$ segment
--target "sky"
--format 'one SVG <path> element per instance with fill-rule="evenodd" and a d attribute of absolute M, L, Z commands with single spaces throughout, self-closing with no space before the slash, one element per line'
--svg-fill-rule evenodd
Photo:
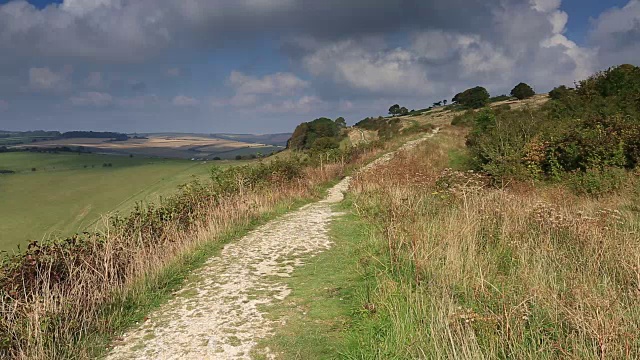
<path fill-rule="evenodd" d="M 519 82 L 529 83 L 540 93 L 562 84 L 570 85 L 608 67 L 626 63 L 640 65 L 640 0 L 191 0 L 0 0 L 0 130 L 84 130 L 129 132 L 270 133 L 291 131 L 297 124 L 320 117 L 345 117 L 351 125 L 365 117 L 382 115 L 395 102 L 410 109 L 421 109 L 473 86 L 484 86 L 494 95 L 506 94 Z"/>

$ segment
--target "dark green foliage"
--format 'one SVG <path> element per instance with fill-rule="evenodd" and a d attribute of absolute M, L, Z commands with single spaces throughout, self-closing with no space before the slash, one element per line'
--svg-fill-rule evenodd
<path fill-rule="evenodd" d="M 382 125 L 386 122 L 390 120 L 380 117 L 377 118 L 369 117 L 358 122 L 353 126 L 367 130 L 374 131 L 375 131 L 379 130 Z"/>
<path fill-rule="evenodd" d="M 588 169 L 585 171 L 575 171 L 568 176 L 568 184 L 576 193 L 584 195 L 597 196 L 616 191 L 620 189 L 624 186 L 627 175 L 625 170 L 613 167 L 606 167 L 604 168 Z"/>
<path fill-rule="evenodd" d="M 391 119 L 391 120 L 383 122 L 378 130 L 378 135 L 381 139 L 386 140 L 398 135 L 401 127 L 399 119 Z"/>
<path fill-rule="evenodd" d="M 356 127 L 372 131 L 378 131 L 378 136 L 382 139 L 388 139 L 398 134 L 400 130 L 401 126 L 399 119 L 387 119 L 380 117 L 376 118 L 366 118 L 359 122 L 355 124 L 355 128 Z"/>
<path fill-rule="evenodd" d="M 512 100 L 513 98 L 512 96 L 504 95 L 500 95 L 498 96 L 492 97 L 489 99 L 489 103 L 493 103 L 498 102 Z"/>
<path fill-rule="evenodd" d="M 326 137 L 322 137 L 322 138 L 317 139 L 314 143 L 311 149 L 311 150 L 315 151 L 319 151 L 321 152 L 339 148 L 340 144 L 339 140 L 335 138 Z"/>
<path fill-rule="evenodd" d="M 62 134 L 61 137 L 66 138 L 99 138 L 112 139 L 116 141 L 124 141 L 128 140 L 128 136 L 126 134 L 111 132 L 104 132 L 82 131 L 71 131 Z"/>
<path fill-rule="evenodd" d="M 342 117 L 338 117 L 335 121 L 335 122 L 339 129 L 340 128 L 345 128 L 347 127 L 346 120 Z"/>
<path fill-rule="evenodd" d="M 394 104 L 396 105 L 391 106 L 388 111 L 390 115 L 398 115 L 400 113 L 400 109 L 401 109 L 399 104 Z"/>
<path fill-rule="evenodd" d="M 454 119 L 458 123 L 472 123 L 473 128 L 468 138 L 467 143 L 478 167 L 497 178 L 506 177 L 547 179 L 560 180 L 567 179 L 577 192 L 594 195 L 620 188 L 623 169 L 635 169 L 640 161 L 640 68 L 624 65 L 597 74 L 577 84 L 576 91 L 565 87 L 557 87 L 549 94 L 553 100 L 537 110 L 521 110 L 495 109 L 483 111 L 477 114 L 467 113 Z"/>
<path fill-rule="evenodd" d="M 572 95 L 574 89 L 568 87 L 564 85 L 555 88 L 551 91 L 549 93 L 550 98 L 553 100 L 561 100 Z"/>
<path fill-rule="evenodd" d="M 520 83 L 513 88 L 510 95 L 520 100 L 526 99 L 534 96 L 535 95 L 535 91 L 528 84 L 524 83 Z"/>
<path fill-rule="evenodd" d="M 468 89 L 461 93 L 455 95 L 452 101 L 453 102 L 469 108 L 476 109 L 481 108 L 485 106 L 489 103 L 490 96 L 487 90 L 483 87 L 478 86 L 470 89 Z"/>
<path fill-rule="evenodd" d="M 0 169 L 0 174 L 14 174 L 15 172 L 16 171 L 4 169 Z"/>
<path fill-rule="evenodd" d="M 341 127 L 338 125 L 339 121 L 334 121 L 327 118 L 320 118 L 310 122 L 301 124 L 297 127 L 288 143 L 288 148 L 296 150 L 306 150 L 314 148 L 316 141 L 325 138 L 334 139 L 338 144 L 342 136 Z M 327 140 L 322 140 L 320 146 L 326 146 L 330 142 Z"/>

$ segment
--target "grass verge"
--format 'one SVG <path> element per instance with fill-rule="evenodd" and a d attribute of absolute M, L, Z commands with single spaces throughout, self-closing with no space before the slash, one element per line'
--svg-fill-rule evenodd
<path fill-rule="evenodd" d="M 109 332 L 91 334 L 78 346 L 87 350 L 91 357 L 99 357 L 105 354 L 115 334 L 120 334 L 135 325 L 145 320 L 147 315 L 171 299 L 176 291 L 183 287 L 192 272 L 203 266 L 208 259 L 218 255 L 225 245 L 244 236 L 249 232 L 271 220 L 303 206 L 317 199 L 313 198 L 306 198 L 284 203 L 244 224 L 236 226 L 208 242 L 200 245 L 191 252 L 181 255 L 168 265 L 156 276 L 146 278 L 134 285 L 133 289 L 124 296 L 116 297 L 115 301 L 105 306 L 100 317 L 106 319 L 110 319 L 111 327 Z"/>
<path fill-rule="evenodd" d="M 351 325 L 364 280 L 359 269 L 358 260 L 368 231 L 366 226 L 353 212 L 350 203 L 346 202 L 337 206 L 346 213 L 333 220 L 330 231 L 334 244 L 332 248 L 309 260 L 305 265 L 294 272 L 291 278 L 285 279 L 284 283 L 293 291 L 282 303 L 269 306 L 265 310 L 271 319 L 284 321 L 275 331 L 274 336 L 262 341 L 256 348 L 254 355 L 258 360 L 262 349 L 268 348 L 281 359 L 328 359 L 341 358 L 349 342 L 346 336 Z"/>

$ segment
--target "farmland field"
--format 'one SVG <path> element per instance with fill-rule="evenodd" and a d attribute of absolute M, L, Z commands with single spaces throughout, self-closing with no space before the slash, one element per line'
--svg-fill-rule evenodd
<path fill-rule="evenodd" d="M 66 153 L 50 154 L 23 152 L 0 153 L 0 170 L 12 170 L 15 174 L 0 174 L 0 250 L 12 251 L 17 249 L 17 244 L 23 246 L 31 240 L 39 240 L 53 236 L 68 236 L 76 232 L 94 228 L 101 223 L 101 216 L 112 211 L 127 212 L 139 201 L 150 202 L 175 192 L 178 186 L 196 177 L 205 179 L 213 162 L 201 162 L 180 160 L 153 159 L 137 157 Z M 242 162 L 216 161 L 215 165 L 228 166 Z"/>
<path fill-rule="evenodd" d="M 215 158 L 234 159 L 237 155 L 246 156 L 259 153 L 266 154 L 283 150 L 283 146 L 244 142 L 230 139 L 213 138 L 208 136 L 195 134 L 154 134 L 138 138 L 131 138 L 126 141 L 114 141 L 102 138 L 62 138 L 24 143 L 15 147 L 22 148 L 29 148 L 48 149 L 64 147 L 98 153 L 116 155 L 127 155 L 132 154 L 137 156 L 182 159 L 194 159 L 211 160 Z"/>

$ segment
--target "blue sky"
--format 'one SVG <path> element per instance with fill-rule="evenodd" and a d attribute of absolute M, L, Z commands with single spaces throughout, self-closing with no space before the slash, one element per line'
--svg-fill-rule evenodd
<path fill-rule="evenodd" d="M 188 132 L 247 132 L 260 133 L 290 131 L 299 123 L 323 116 L 344 116 L 351 124 L 367 116 L 383 114 L 390 104 L 399 103 L 410 108 L 422 108 L 474 85 L 483 85 L 494 95 L 508 93 L 514 85 L 524 80 L 541 93 L 561 84 L 570 84 L 606 67 L 626 63 L 637 63 L 640 58 L 640 0 L 409 0 L 167 0 L 78 0 L 50 1 L 0 0 L 0 129 L 109 130 L 131 132 L 175 131 Z"/>

